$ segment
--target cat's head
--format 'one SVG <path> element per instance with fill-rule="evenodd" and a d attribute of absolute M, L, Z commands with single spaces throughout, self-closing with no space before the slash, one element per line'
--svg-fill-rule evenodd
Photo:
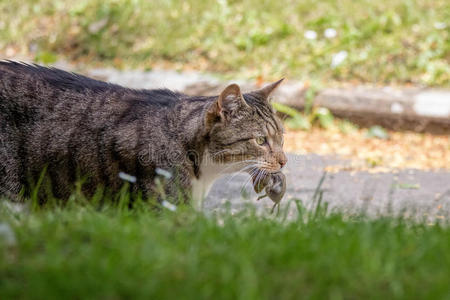
<path fill-rule="evenodd" d="M 282 80 L 280 80 L 253 92 L 242 94 L 240 88 L 237 84 L 232 84 L 226 87 L 210 107 L 206 115 L 205 125 L 209 133 L 208 150 L 211 160 L 215 163 L 223 164 L 232 172 L 240 170 L 249 172 L 252 176 L 258 173 L 271 173 L 278 172 L 286 164 L 287 159 L 283 149 L 283 125 L 275 113 L 269 100 L 269 96 Z"/>

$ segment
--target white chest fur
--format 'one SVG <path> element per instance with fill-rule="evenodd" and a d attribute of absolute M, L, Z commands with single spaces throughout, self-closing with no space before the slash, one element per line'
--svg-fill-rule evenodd
<path fill-rule="evenodd" d="M 201 163 L 200 168 L 200 177 L 191 179 L 192 204 L 195 209 L 200 210 L 202 209 L 203 201 L 208 194 L 215 180 L 224 175 L 245 170 L 249 168 L 245 166 L 247 162 L 236 162 L 228 164 L 220 164 L 213 161 L 207 150 L 206 150 Z"/>
<path fill-rule="evenodd" d="M 194 178 L 191 180 L 193 205 L 196 210 L 201 210 L 204 198 L 206 197 L 210 190 L 215 180 L 222 176 L 222 171 L 226 168 L 224 165 L 215 163 L 205 157 L 202 162 L 200 169 L 200 178 Z"/>

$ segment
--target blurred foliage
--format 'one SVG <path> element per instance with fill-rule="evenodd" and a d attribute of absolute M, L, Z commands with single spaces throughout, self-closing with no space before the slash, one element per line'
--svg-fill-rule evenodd
<path fill-rule="evenodd" d="M 354 132 L 358 130 L 358 126 L 351 122 L 347 120 L 340 120 L 338 124 L 338 127 L 341 132 L 345 134 L 349 134 Z"/>
<path fill-rule="evenodd" d="M 57 56 L 53 53 L 45 51 L 44 51 L 37 53 L 37 55 L 35 57 L 35 61 L 38 62 L 45 64 L 49 64 L 53 63 L 57 61 Z"/>
<path fill-rule="evenodd" d="M 357 127 L 350 122 L 346 120 L 335 120 L 334 116 L 327 108 L 321 107 L 314 107 L 310 113 L 305 110 L 301 112 L 289 106 L 276 102 L 272 104 L 275 110 L 287 116 L 284 123 L 287 127 L 287 128 L 295 130 L 297 129 L 306 130 L 310 130 L 312 126 L 317 125 L 324 129 L 328 129 L 336 126 L 344 133 L 348 133 Z"/>
<path fill-rule="evenodd" d="M 332 114 L 329 110 L 329 109 L 322 107 L 315 109 L 313 113 L 313 120 L 317 120 L 321 127 L 327 129 L 333 126 L 334 124 L 334 118 Z"/>
<path fill-rule="evenodd" d="M 287 119 L 286 117 L 284 124 L 290 129 L 296 129 L 309 130 L 311 127 L 311 123 L 310 118 L 306 115 L 308 114 L 300 112 L 295 109 L 288 106 L 280 103 L 274 102 L 272 104 L 274 108 L 277 112 L 281 112 L 283 114 L 287 115 Z"/>
<path fill-rule="evenodd" d="M 395 185 L 394 184 L 394 188 L 405 189 L 420 189 L 420 184 L 414 183 L 413 184 L 409 183 L 400 183 Z"/>
<path fill-rule="evenodd" d="M 47 53 L 71 60 L 118 67 L 143 68 L 164 67 L 219 72 L 227 76 L 273 79 L 285 76 L 302 80 L 315 79 L 328 82 L 337 81 L 439 85 L 450 86 L 450 36 L 449 32 L 450 0 L 405 0 L 355 1 L 347 0 L 331 1 L 255 0 L 233 1 L 193 0 L 181 1 L 157 0 L 153 1 L 137 0 L 81 0 L 77 1 L 33 0 L 14 1 L 0 0 L 0 51 L 2 57 L 13 57 L 30 54 L 39 61 L 48 62 L 49 54 L 43 58 L 39 53 Z"/>
<path fill-rule="evenodd" d="M 367 133 L 367 137 L 372 138 L 388 139 L 389 138 L 389 134 L 387 132 L 383 127 L 377 125 L 369 128 Z"/>

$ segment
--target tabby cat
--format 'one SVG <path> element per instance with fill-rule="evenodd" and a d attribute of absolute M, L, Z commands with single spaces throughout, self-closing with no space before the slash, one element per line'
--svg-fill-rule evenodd
<path fill-rule="evenodd" d="M 131 174 L 135 180 L 132 188 L 149 196 L 157 192 L 155 179 L 166 173 L 164 193 L 167 197 L 179 198 L 179 190 L 184 191 L 183 200 L 194 199 L 194 205 L 199 208 L 213 181 L 222 174 L 241 170 L 250 173 L 254 178 L 279 171 L 286 163 L 286 157 L 283 151 L 283 127 L 272 109 L 268 99 L 271 92 L 280 84 L 281 80 L 250 93 L 242 94 L 238 85 L 232 84 L 226 87 L 218 97 L 193 97 L 165 89 L 147 90 L 134 90 L 56 69 L 10 61 L 0 61 L 0 193 L 14 198 L 29 190 L 30 182 L 37 182 L 43 171 L 51 181 L 51 192 L 56 198 L 67 199 L 78 179 L 84 178 L 83 191 L 91 195 L 100 185 L 116 192 L 124 184 L 118 174 Z"/>

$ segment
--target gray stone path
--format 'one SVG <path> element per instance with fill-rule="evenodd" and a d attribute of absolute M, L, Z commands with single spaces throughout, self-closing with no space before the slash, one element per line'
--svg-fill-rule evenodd
<path fill-rule="evenodd" d="M 446 171 L 431 172 L 408 169 L 386 173 L 377 173 L 341 171 L 327 174 L 321 188 L 323 192 L 323 202 L 327 202 L 330 209 L 338 209 L 342 211 L 354 213 L 363 211 L 372 216 L 400 213 L 426 219 L 447 219 L 450 215 L 450 172 Z M 312 207 L 311 200 L 326 166 L 339 164 L 344 162 L 332 157 L 326 157 L 315 155 L 289 155 L 289 161 L 284 172 L 287 178 L 287 191 L 282 204 L 287 205 L 290 199 L 301 199 L 306 207 Z M 225 177 L 220 179 L 215 183 L 204 204 L 205 210 L 210 211 L 226 207 L 225 203 L 229 202 L 232 210 L 238 210 L 247 205 L 256 205 L 259 209 L 269 211 L 272 205 L 271 201 L 266 198 L 256 202 L 257 197 L 249 182 L 243 190 L 244 183 L 248 181 L 248 174 L 239 174 Z M 290 206 L 293 215 L 295 206 L 292 202 Z"/>
<path fill-rule="evenodd" d="M 365 126 L 374 125 L 381 125 L 388 128 L 397 129 L 406 129 L 418 131 L 430 131 L 440 133 L 450 133 L 450 89 L 429 89 L 421 87 L 398 87 L 350 86 L 341 88 L 326 88 L 318 92 L 317 96 L 314 101 L 316 105 L 328 108 L 334 115 L 350 119 L 355 122 Z M 112 69 L 95 69 L 89 71 L 88 75 L 111 82 L 134 88 L 167 88 L 193 95 L 217 95 L 229 83 L 217 77 L 196 72 L 177 72 L 169 70 L 136 71 L 120 71 Z M 287 79 L 274 93 L 275 101 L 301 109 L 305 106 L 305 95 L 307 88 L 304 83 Z M 241 85 L 242 91 L 249 91 L 257 88 L 255 82 L 239 80 L 232 81 Z"/>

